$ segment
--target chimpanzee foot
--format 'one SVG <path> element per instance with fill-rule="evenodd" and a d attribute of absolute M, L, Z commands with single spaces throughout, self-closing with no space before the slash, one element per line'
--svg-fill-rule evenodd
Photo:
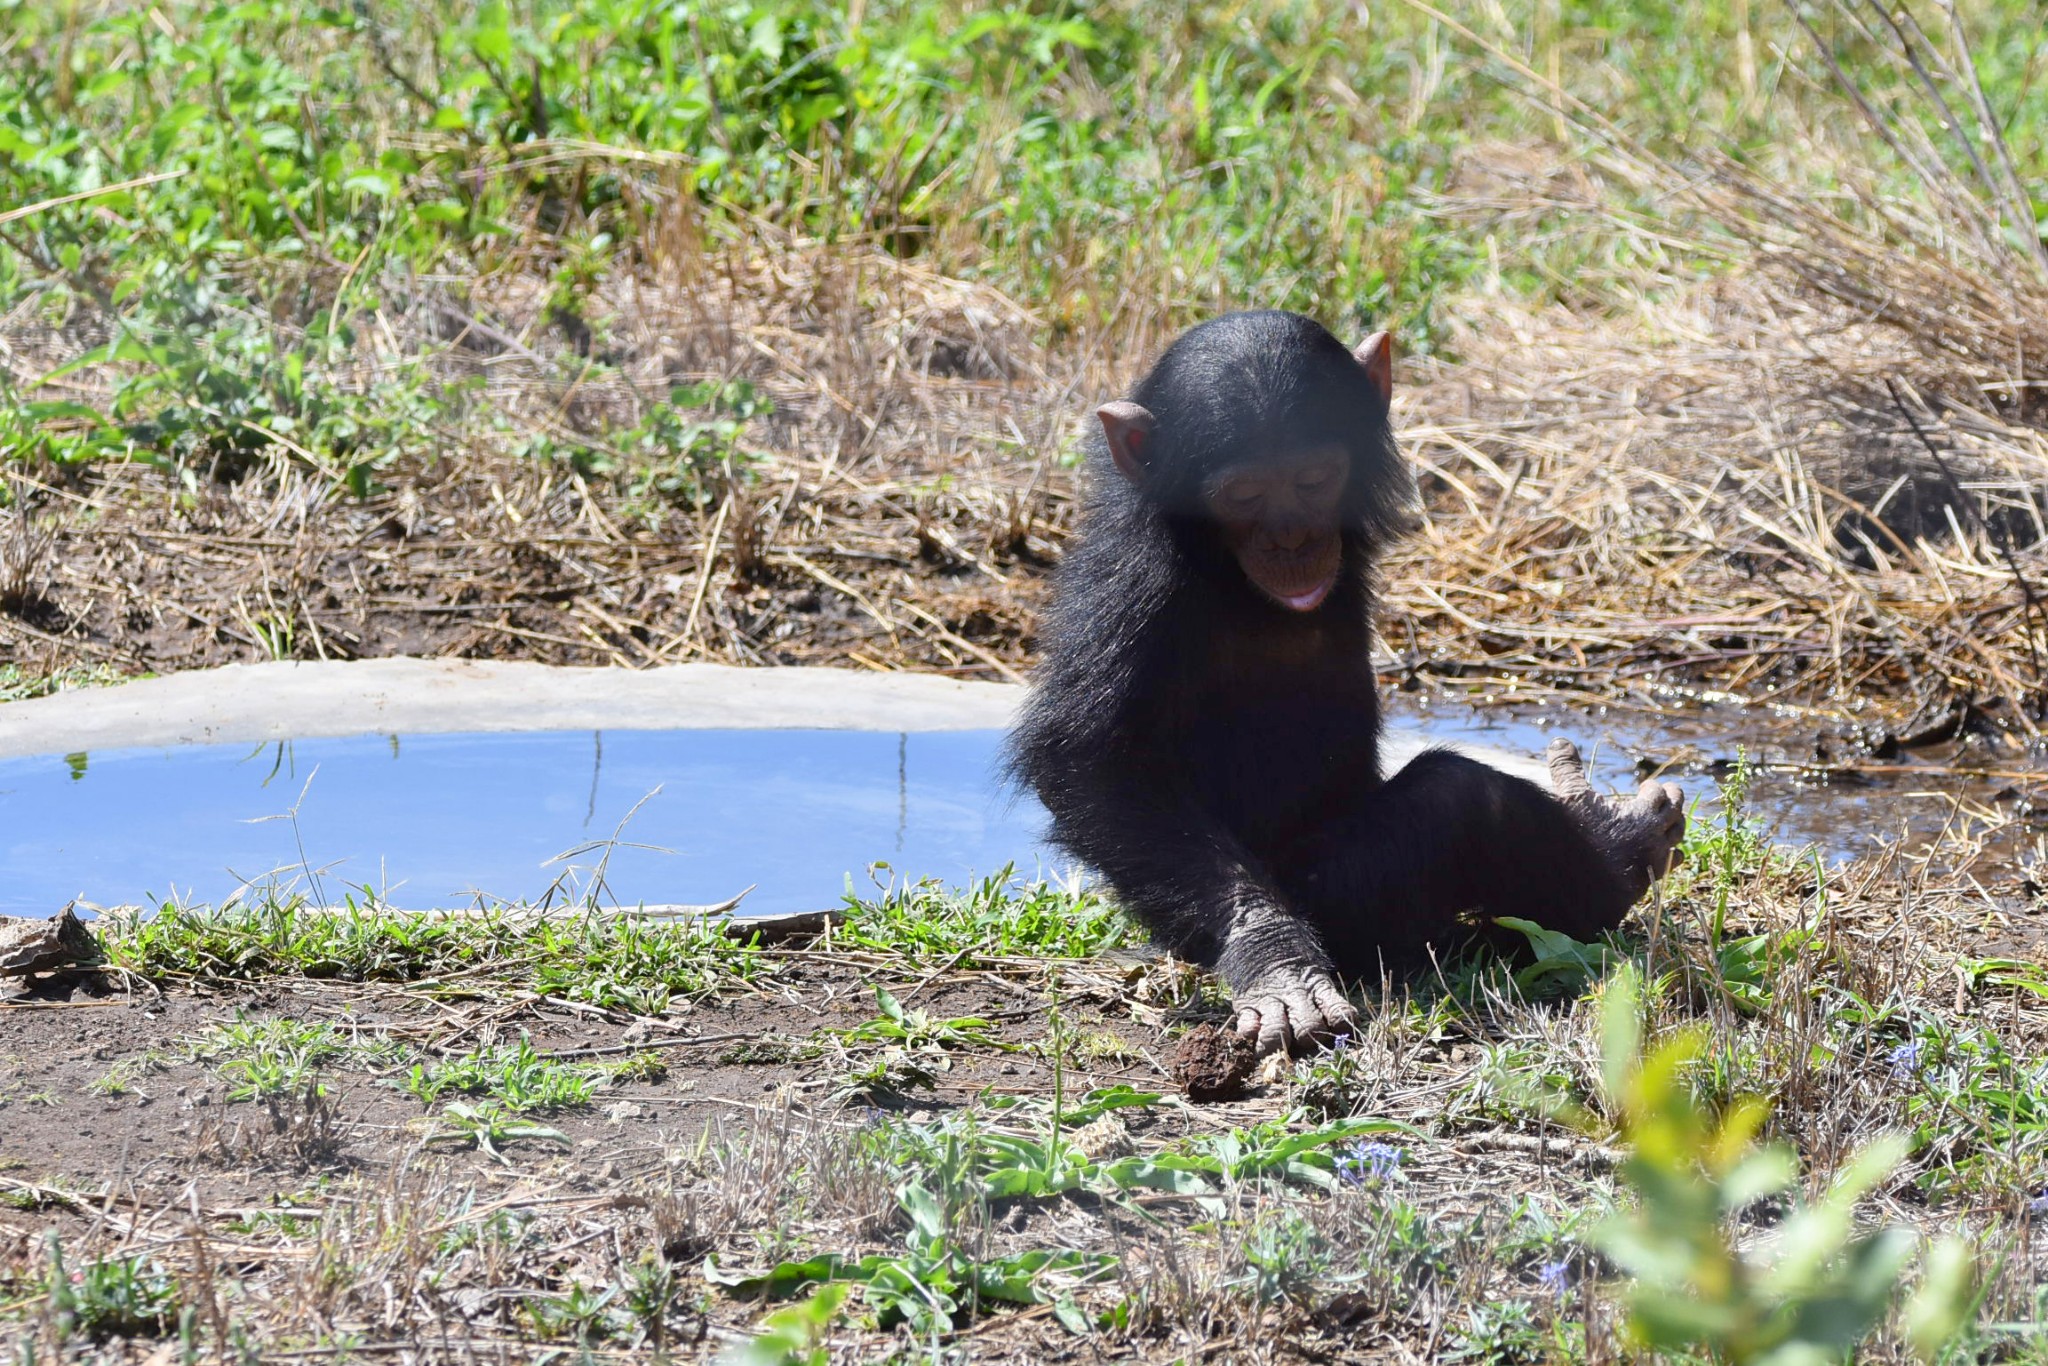
<path fill-rule="evenodd" d="M 1325 970 L 1300 965 L 1273 969 L 1236 996 L 1236 1032 L 1241 1036 L 1254 1038 L 1260 1054 L 1284 1050 L 1293 1053 L 1354 1029 L 1358 1012 L 1348 1000 L 1336 978 Z"/>
<path fill-rule="evenodd" d="M 1618 798 L 1600 795 L 1587 779 L 1579 750 L 1570 740 L 1552 739 L 1545 755 L 1558 798 L 1580 818 L 1588 833 L 1623 877 L 1633 900 L 1677 865 L 1686 825 L 1683 791 L 1674 784 L 1645 780 L 1634 797 Z"/>

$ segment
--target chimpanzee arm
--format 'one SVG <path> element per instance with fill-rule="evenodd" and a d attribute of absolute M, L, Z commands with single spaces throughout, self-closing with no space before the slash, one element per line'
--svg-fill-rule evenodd
<path fill-rule="evenodd" d="M 1055 818 L 1055 836 L 1062 845 L 1107 878 L 1126 907 L 1149 927 L 1158 943 L 1179 956 L 1215 969 L 1232 991 L 1240 1031 L 1255 1035 L 1262 1052 L 1342 1031 L 1357 1018 L 1337 979 L 1331 958 L 1315 927 L 1292 908 L 1269 875 L 1222 823 L 1169 784 L 1147 785 L 1134 778 L 1098 779 L 1083 790 L 1071 782 L 1042 787 Z"/>

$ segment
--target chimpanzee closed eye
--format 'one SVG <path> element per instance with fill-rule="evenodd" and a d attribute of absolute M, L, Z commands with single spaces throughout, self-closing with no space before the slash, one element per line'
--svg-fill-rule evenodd
<path fill-rule="evenodd" d="M 1055 841 L 1102 874 L 1167 949 L 1219 970 L 1234 994 L 1238 1027 L 1267 1051 L 1327 1038 L 1356 1020 L 1340 982 L 1455 942 L 1468 915 L 1517 915 L 1584 938 L 1610 928 L 1672 864 L 1684 829 L 1683 794 L 1655 781 L 1619 801 L 1595 793 L 1570 742 L 1554 741 L 1548 756 L 1555 793 L 1444 749 L 1426 752 L 1389 779 L 1378 770 L 1380 719 L 1369 650 L 1373 556 L 1412 522 L 1416 490 L 1391 436 L 1392 350 L 1384 332 L 1351 351 L 1310 318 L 1262 310 L 1225 316 L 1193 328 L 1173 343 L 1127 399 L 1103 404 L 1080 533 L 1058 573 L 1032 696 L 1011 743 L 1011 764 L 1051 811 Z"/>

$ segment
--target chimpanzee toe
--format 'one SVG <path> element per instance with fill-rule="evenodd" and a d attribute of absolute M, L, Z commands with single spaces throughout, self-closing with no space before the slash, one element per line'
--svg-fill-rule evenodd
<path fill-rule="evenodd" d="M 1546 748 L 1546 762 L 1557 797 L 1569 802 L 1593 799 L 1596 794 L 1584 770 L 1583 758 L 1577 746 L 1569 739 L 1558 737 L 1551 740 Z"/>

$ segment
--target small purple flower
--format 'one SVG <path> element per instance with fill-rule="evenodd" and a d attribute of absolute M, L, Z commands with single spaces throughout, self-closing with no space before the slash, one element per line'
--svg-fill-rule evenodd
<path fill-rule="evenodd" d="M 2029 1202 L 2028 1210 L 2030 1214 L 2038 1216 L 2048 1216 L 2048 1187 L 2044 1189 Z"/>
<path fill-rule="evenodd" d="M 1333 1054 L 1340 1054 L 1346 1051 L 1353 1043 L 1353 1036 L 1348 1031 L 1333 1036 L 1329 1043 L 1329 1051 Z"/>
<path fill-rule="evenodd" d="M 1892 1078 L 1896 1080 L 1912 1080 L 1919 1072 L 1921 1046 L 1918 1041 L 1907 1041 L 1891 1049 L 1887 1055 Z"/>
<path fill-rule="evenodd" d="M 1378 1184 L 1386 1182 L 1398 1172 L 1403 1156 L 1403 1149 L 1386 1143 L 1361 1141 L 1353 1144 L 1337 1159 L 1335 1166 L 1341 1178 L 1351 1185 Z"/>
<path fill-rule="evenodd" d="M 1543 1289 L 1554 1296 L 1562 1296 L 1569 1287 L 1569 1274 L 1570 1268 L 1568 1259 L 1560 1259 L 1540 1265 L 1537 1270 L 1538 1281 Z"/>

